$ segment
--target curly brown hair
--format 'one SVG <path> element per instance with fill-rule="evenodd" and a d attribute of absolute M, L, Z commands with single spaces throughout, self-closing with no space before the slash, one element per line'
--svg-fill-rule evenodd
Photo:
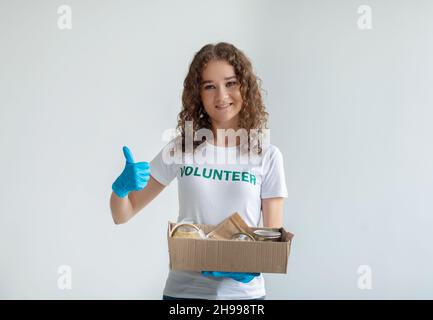
<path fill-rule="evenodd" d="M 194 134 L 201 128 L 212 129 L 210 119 L 204 109 L 200 94 L 202 78 L 202 72 L 209 62 L 215 60 L 222 60 L 227 62 L 234 68 L 235 74 L 240 84 L 240 90 L 243 101 L 243 105 L 239 113 L 239 128 L 246 129 L 250 137 L 255 133 L 261 135 L 263 129 L 267 129 L 267 123 L 268 113 L 266 112 L 261 93 L 261 81 L 254 73 L 251 63 L 244 53 L 231 44 L 223 42 L 215 44 L 207 44 L 196 53 L 190 65 L 188 73 L 184 81 L 184 87 L 182 95 L 182 109 L 178 116 L 177 132 L 182 136 L 182 151 L 185 151 L 185 121 L 193 121 L 193 130 Z M 252 146 L 259 155 L 262 151 L 260 140 L 254 147 L 249 140 L 247 146 L 248 152 Z M 199 146 L 205 138 L 200 141 L 193 141 L 193 149 Z M 254 129 L 254 132 L 249 130 Z"/>

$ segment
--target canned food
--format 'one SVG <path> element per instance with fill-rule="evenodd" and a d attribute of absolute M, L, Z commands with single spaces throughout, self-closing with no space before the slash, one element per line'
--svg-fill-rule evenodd
<path fill-rule="evenodd" d="M 173 227 L 171 234 L 172 237 L 193 238 L 206 238 L 206 236 L 204 232 L 198 227 L 192 224 L 184 223 L 179 223 Z"/>
<path fill-rule="evenodd" d="M 254 231 L 254 234 L 257 241 L 277 241 L 281 236 L 281 232 L 276 231 L 259 229 Z"/>
<path fill-rule="evenodd" d="M 254 237 L 247 233 L 236 233 L 238 234 L 234 234 L 231 239 L 233 240 L 240 241 L 255 241 Z"/>

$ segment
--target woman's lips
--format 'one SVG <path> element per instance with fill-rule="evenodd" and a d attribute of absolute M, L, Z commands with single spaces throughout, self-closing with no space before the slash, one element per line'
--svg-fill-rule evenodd
<path fill-rule="evenodd" d="M 219 110 L 223 110 L 228 108 L 234 103 L 228 103 L 230 104 L 226 104 L 221 106 L 216 106 L 216 109 Z"/>

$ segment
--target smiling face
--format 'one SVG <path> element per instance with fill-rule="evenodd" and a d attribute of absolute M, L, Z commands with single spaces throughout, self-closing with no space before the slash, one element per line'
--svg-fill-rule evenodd
<path fill-rule="evenodd" d="M 211 60 L 204 69 L 202 75 L 202 81 L 200 89 L 200 95 L 205 110 L 211 121 L 213 129 L 223 128 L 225 129 L 232 128 L 236 130 L 238 128 L 239 114 L 243 104 L 243 100 L 240 90 L 240 84 L 235 74 L 234 68 L 228 62 L 221 60 Z"/>

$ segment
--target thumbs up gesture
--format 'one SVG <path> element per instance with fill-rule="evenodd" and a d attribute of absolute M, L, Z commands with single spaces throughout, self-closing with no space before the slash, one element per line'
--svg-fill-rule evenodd
<path fill-rule="evenodd" d="M 112 185 L 112 189 L 121 199 L 128 195 L 129 192 L 141 190 L 145 188 L 150 178 L 150 164 L 147 162 L 139 162 L 135 163 L 131 152 L 128 147 L 124 146 L 123 149 L 123 153 L 126 160 L 125 168 L 119 177 L 115 181 Z"/>

